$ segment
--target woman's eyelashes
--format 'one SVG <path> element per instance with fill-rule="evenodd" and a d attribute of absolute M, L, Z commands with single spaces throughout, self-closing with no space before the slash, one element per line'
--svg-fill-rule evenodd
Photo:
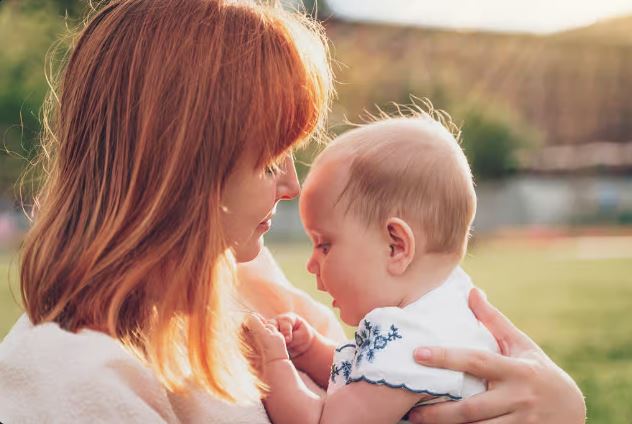
<path fill-rule="evenodd" d="M 265 168 L 265 175 L 271 177 L 275 177 L 280 171 L 279 167 L 277 165 L 271 164 L 272 165 L 267 165 Z"/>
<path fill-rule="evenodd" d="M 284 172 L 287 168 L 288 162 L 293 163 L 293 154 L 287 154 L 283 159 L 274 161 L 266 166 L 264 170 L 265 175 L 269 177 L 275 177 Z"/>

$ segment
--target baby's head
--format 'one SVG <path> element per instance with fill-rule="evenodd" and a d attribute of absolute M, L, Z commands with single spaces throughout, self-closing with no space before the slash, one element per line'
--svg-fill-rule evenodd
<path fill-rule="evenodd" d="M 328 291 L 334 297 L 334 305 L 340 307 L 342 320 L 355 326 L 365 314 L 377 307 L 400 306 L 411 293 L 420 293 L 420 288 L 410 284 L 419 274 L 428 275 L 437 263 L 458 265 L 466 250 L 470 227 L 476 211 L 476 198 L 470 169 L 465 156 L 453 134 L 442 124 L 427 114 L 415 117 L 386 119 L 353 129 L 334 140 L 315 161 L 305 182 L 300 200 L 300 212 L 305 228 L 314 244 L 313 253 L 307 264 L 308 270 L 316 275 L 319 289 Z"/>

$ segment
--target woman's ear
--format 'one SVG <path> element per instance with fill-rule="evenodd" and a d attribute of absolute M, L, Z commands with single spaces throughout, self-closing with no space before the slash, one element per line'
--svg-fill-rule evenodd
<path fill-rule="evenodd" d="M 400 275 L 404 273 L 414 258 L 415 252 L 415 240 L 413 232 L 411 228 L 403 219 L 392 217 L 386 221 L 386 227 L 389 246 L 389 256 L 387 259 L 387 269 L 390 274 L 395 275 Z"/>

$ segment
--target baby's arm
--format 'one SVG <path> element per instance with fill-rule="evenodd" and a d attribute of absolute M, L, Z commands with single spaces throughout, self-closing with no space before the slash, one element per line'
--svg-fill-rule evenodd
<path fill-rule="evenodd" d="M 307 424 L 326 423 L 354 423 L 361 422 L 365 424 L 398 422 L 424 396 L 406 390 L 368 383 L 363 381 L 355 382 L 342 387 L 324 399 L 308 389 L 301 380 L 287 353 L 283 335 L 277 329 L 277 323 L 264 322 L 260 317 L 251 317 L 246 324 L 255 341 L 262 356 L 262 378 L 269 387 L 270 391 L 263 401 L 271 420 L 274 424 L 302 422 Z"/>
<path fill-rule="evenodd" d="M 301 379 L 296 369 L 290 360 L 284 340 L 284 336 L 278 331 L 276 323 L 266 322 L 259 316 L 253 315 L 248 318 L 245 325 L 252 338 L 261 357 L 261 377 L 264 383 L 269 387 L 269 391 L 262 401 L 271 420 L 274 424 L 302 422 L 309 423 L 318 423 L 321 415 L 324 401 L 320 396 L 309 389 Z"/>
<path fill-rule="evenodd" d="M 393 388 L 364 381 L 357 381 L 344 386 L 327 396 L 319 423 L 332 423 L 339 424 L 352 423 L 373 424 L 398 423 L 417 402 L 431 398 L 431 396 L 412 392 L 401 388 Z"/>
<path fill-rule="evenodd" d="M 307 322 L 299 316 L 293 313 L 287 313 L 278 316 L 273 320 L 284 337 L 289 355 L 296 368 L 308 374 L 321 388 L 326 389 L 328 384 L 336 342 L 320 334 Z"/>

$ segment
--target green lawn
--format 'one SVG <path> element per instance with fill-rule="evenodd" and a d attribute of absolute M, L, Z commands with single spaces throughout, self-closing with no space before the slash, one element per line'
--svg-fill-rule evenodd
<path fill-rule="evenodd" d="M 539 241 L 497 241 L 480 242 L 472 247 L 464 265 L 477 284 L 486 291 L 491 301 L 501 309 L 548 352 L 550 356 L 577 380 L 587 398 L 590 423 L 632 423 L 632 320 L 628 315 L 632 309 L 632 237 L 586 238 Z M 314 280 L 305 270 L 304 265 L 310 250 L 305 244 L 271 244 L 271 249 L 292 281 L 328 306 L 330 302 L 328 295 L 316 291 Z M 0 338 L 5 335 L 20 311 L 13 299 L 7 280 L 13 280 L 13 292 L 18 299 L 19 292 L 15 286 L 17 267 L 15 255 L 0 252 Z"/>
<path fill-rule="evenodd" d="M 21 312 L 21 308 L 19 305 L 20 294 L 17 282 L 18 269 L 17 256 L 14 252 L 9 252 L 0 250 L 0 338 L 3 338 Z"/>
<path fill-rule="evenodd" d="M 589 411 L 589 423 L 632 424 L 632 320 L 629 315 L 632 310 L 632 238 L 621 238 L 591 239 L 587 238 L 537 242 L 499 241 L 480 243 L 471 249 L 463 265 L 477 285 L 484 289 L 489 299 L 543 347 L 548 354 L 574 377 L 586 395 Z M 315 291 L 315 283 L 304 267 L 308 252 L 305 246 L 272 245 L 271 249 L 292 281 L 326 304 L 331 304 L 328 295 Z"/>

